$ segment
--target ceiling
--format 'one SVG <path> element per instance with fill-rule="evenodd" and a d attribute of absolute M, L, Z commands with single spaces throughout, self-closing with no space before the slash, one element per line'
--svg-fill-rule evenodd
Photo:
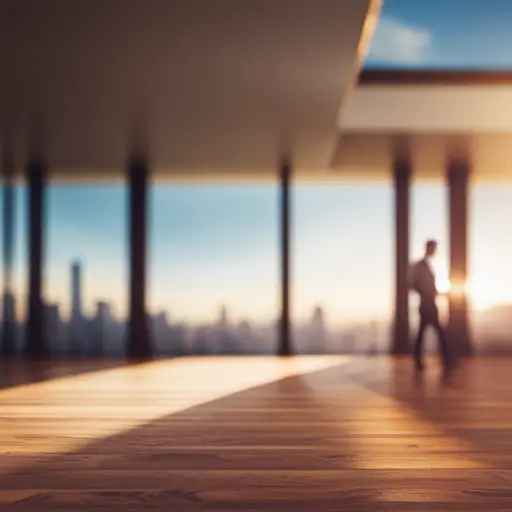
<path fill-rule="evenodd" d="M 391 179 L 394 159 L 394 152 L 398 144 L 409 144 L 414 178 L 421 180 L 438 181 L 444 179 L 449 155 L 463 155 L 468 157 L 474 179 L 484 181 L 509 181 L 512 177 L 512 133 L 483 132 L 462 134 L 456 133 L 410 132 L 404 135 L 390 131 L 350 131 L 340 135 L 337 148 L 334 154 L 332 166 L 329 172 L 331 180 L 381 181 Z"/>
<path fill-rule="evenodd" d="M 144 0 L 1 0 L 0 5 L 0 103 L 4 148 L 13 149 L 18 167 L 22 167 L 31 149 L 43 152 L 54 175 L 74 179 L 99 179 L 120 174 L 135 140 L 148 146 L 155 177 L 257 176 L 274 174 L 280 154 L 289 151 L 298 173 L 309 174 L 328 169 L 337 141 L 337 117 L 343 101 L 354 82 L 379 9 L 379 1 L 365 0 Z"/>
<path fill-rule="evenodd" d="M 382 71 L 362 72 L 359 85 L 342 111 L 339 119 L 340 133 L 332 164 L 332 176 L 356 179 L 381 179 L 390 177 L 393 163 L 393 154 L 398 142 L 408 144 L 413 161 L 415 177 L 423 179 L 439 179 L 444 177 L 448 157 L 455 151 L 463 151 L 470 162 L 474 178 L 485 180 L 511 179 L 512 175 L 512 73 L 501 72 L 413 71 Z"/>

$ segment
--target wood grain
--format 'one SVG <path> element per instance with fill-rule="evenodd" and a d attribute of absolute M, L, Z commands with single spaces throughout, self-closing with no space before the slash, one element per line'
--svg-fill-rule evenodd
<path fill-rule="evenodd" d="M 281 360 L 277 358 L 215 358 L 160 361 L 138 365 L 77 363 L 54 363 L 45 369 L 33 362 L 38 379 L 31 374 L 30 364 L 13 365 L 0 393 L 0 510 L 123 510 L 332 511 L 503 511 L 512 509 L 512 409 L 507 359 L 473 359 L 448 381 L 442 378 L 434 359 L 421 379 L 414 372 L 408 359 L 311 357 Z"/>

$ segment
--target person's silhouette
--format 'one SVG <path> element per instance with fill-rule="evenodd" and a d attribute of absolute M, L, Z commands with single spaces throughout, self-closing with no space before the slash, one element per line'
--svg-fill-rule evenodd
<path fill-rule="evenodd" d="M 436 331 L 438 339 L 440 353 L 445 370 L 450 370 L 452 366 L 452 362 L 448 350 L 444 330 L 440 323 L 436 299 L 438 292 L 436 285 L 435 275 L 430 263 L 431 258 L 436 255 L 438 243 L 434 240 L 430 240 L 426 242 L 424 258 L 414 265 L 411 272 L 411 288 L 418 293 L 420 300 L 419 312 L 420 316 L 420 322 L 418 332 L 414 343 L 413 352 L 416 368 L 421 371 L 424 367 L 423 360 L 423 342 L 425 330 L 428 326 L 432 326 Z"/>

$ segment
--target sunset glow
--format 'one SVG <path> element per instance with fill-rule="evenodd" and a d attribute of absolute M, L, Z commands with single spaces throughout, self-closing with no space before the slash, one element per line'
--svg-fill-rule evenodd
<path fill-rule="evenodd" d="M 473 309 L 480 310 L 485 310 L 497 305 L 500 301 L 495 289 L 487 280 L 468 279 L 463 283 L 451 283 L 449 276 L 449 271 L 445 268 L 437 269 L 436 285 L 439 293 L 443 295 L 456 296 L 460 296 L 466 294 Z"/>
<path fill-rule="evenodd" d="M 490 281 L 471 279 L 473 280 L 468 280 L 466 287 L 467 287 L 468 297 L 471 302 L 471 306 L 475 309 L 480 310 L 484 310 L 489 309 L 495 306 L 500 302 L 495 290 L 489 282 Z"/>

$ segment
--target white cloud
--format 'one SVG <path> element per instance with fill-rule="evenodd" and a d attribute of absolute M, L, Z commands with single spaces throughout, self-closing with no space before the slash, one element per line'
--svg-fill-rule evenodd
<path fill-rule="evenodd" d="M 373 38 L 368 56 L 369 60 L 382 62 L 395 63 L 413 64 L 425 62 L 429 57 L 432 41 L 432 35 L 428 30 L 408 24 L 401 20 L 387 16 L 383 16 L 380 20 Z"/>

